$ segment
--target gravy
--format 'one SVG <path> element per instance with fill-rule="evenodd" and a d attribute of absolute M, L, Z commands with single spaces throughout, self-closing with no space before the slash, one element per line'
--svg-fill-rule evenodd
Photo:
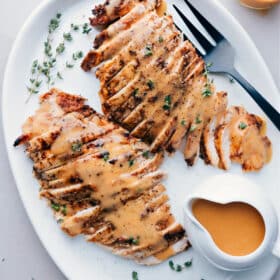
<path fill-rule="evenodd" d="M 194 215 L 210 234 L 217 246 L 224 252 L 234 256 L 243 256 L 251 253 L 257 249 L 263 241 L 265 233 L 265 227 L 263 219 L 259 212 L 253 207 L 247 204 L 239 202 L 235 202 L 223 205 L 198 198 L 193 204 L 192 209 Z"/>
<path fill-rule="evenodd" d="M 279 3 L 279 0 L 241 0 L 241 3 L 246 6 L 250 8 L 262 10 L 265 9 L 269 9 L 271 8 L 278 3 Z"/>

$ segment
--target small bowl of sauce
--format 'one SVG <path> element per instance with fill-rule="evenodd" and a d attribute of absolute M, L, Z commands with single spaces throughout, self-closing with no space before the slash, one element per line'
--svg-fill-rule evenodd
<path fill-rule="evenodd" d="M 226 204 L 217 203 L 202 199 L 196 199 L 193 204 L 192 209 L 194 216 L 201 225 L 207 230 L 217 247 L 222 251 L 233 256 L 245 256 L 255 251 L 260 246 L 264 239 L 265 233 L 265 226 L 264 221 L 260 213 L 255 208 L 248 204 L 241 202 L 233 202 Z"/>
<path fill-rule="evenodd" d="M 259 186 L 244 178 L 236 175 L 225 174 L 209 178 L 199 186 L 194 193 L 187 198 L 184 208 L 186 230 L 193 247 L 215 266 L 225 270 L 238 271 L 252 268 L 266 255 L 271 253 L 280 256 L 277 243 L 276 242 L 278 234 L 278 221 L 277 216 L 271 202 L 266 198 Z"/>

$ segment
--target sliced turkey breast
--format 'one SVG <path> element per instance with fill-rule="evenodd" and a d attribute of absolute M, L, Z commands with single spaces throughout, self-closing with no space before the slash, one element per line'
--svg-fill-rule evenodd
<path fill-rule="evenodd" d="M 113 121 L 130 131 L 132 136 L 142 139 L 151 146 L 151 151 L 156 152 L 162 150 L 172 153 L 179 148 L 183 149 L 185 161 L 189 165 L 193 165 L 200 154 L 206 163 L 224 169 L 229 169 L 231 161 L 242 164 L 244 169 L 249 170 L 259 169 L 258 164 L 250 164 L 250 168 L 246 168 L 239 156 L 240 140 L 248 131 L 243 131 L 241 136 L 240 131 L 228 126 L 227 122 L 223 123 L 223 115 L 227 115 L 227 95 L 224 91 L 216 93 L 214 83 L 208 79 L 207 67 L 190 42 L 184 39 L 174 24 L 172 17 L 166 13 L 166 1 L 147 0 L 139 1 L 127 1 L 111 0 L 94 8 L 91 22 L 93 26 L 101 23 L 108 25 L 96 37 L 94 43 L 94 49 L 89 52 L 82 64 L 83 70 L 88 71 L 97 66 L 96 75 L 102 85 L 99 94 L 101 100 L 103 112 Z M 246 153 L 248 162 L 254 161 L 253 153 Z M 250 140 L 256 137 L 250 131 Z M 270 143 L 266 137 L 266 142 Z"/>
<path fill-rule="evenodd" d="M 161 182 L 166 175 L 158 169 L 163 159 L 163 153 L 153 154 L 149 146 L 140 140 L 129 135 L 128 131 L 112 123 L 85 104 L 85 100 L 79 96 L 67 94 L 56 89 L 52 89 L 40 98 L 40 107 L 33 116 L 28 119 L 23 126 L 23 134 L 15 142 L 15 146 L 25 144 L 27 153 L 34 163 L 34 172 L 41 185 L 40 196 L 47 200 L 63 230 L 70 236 L 83 234 L 88 241 L 98 243 L 118 255 L 133 259 L 138 262 L 149 265 L 160 263 L 167 258 L 186 249 L 188 245 L 184 230 L 171 213 L 165 188 Z"/>

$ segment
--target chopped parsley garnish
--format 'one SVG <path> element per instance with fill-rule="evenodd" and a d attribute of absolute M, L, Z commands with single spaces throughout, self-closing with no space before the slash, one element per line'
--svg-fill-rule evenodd
<path fill-rule="evenodd" d="M 129 167 L 133 166 L 134 164 L 134 160 L 132 159 L 130 159 L 128 163 L 129 163 Z"/>
<path fill-rule="evenodd" d="M 135 271 L 133 271 L 132 274 L 132 279 L 135 280 L 139 280 L 138 275 L 139 274 Z"/>
<path fill-rule="evenodd" d="M 147 45 L 145 48 L 145 57 L 148 57 L 153 55 L 152 46 L 153 45 Z"/>
<path fill-rule="evenodd" d="M 194 125 L 192 125 L 189 130 L 189 132 L 192 132 L 196 130 L 196 126 Z"/>
<path fill-rule="evenodd" d="M 150 90 L 153 90 L 155 87 L 154 82 L 152 80 L 148 80 L 147 84 Z"/>
<path fill-rule="evenodd" d="M 169 95 L 164 98 L 164 102 L 163 109 L 167 111 L 170 110 L 171 106 L 171 96 Z"/>
<path fill-rule="evenodd" d="M 72 144 L 71 148 L 73 152 L 80 152 L 82 147 L 82 142 L 76 142 Z"/>
<path fill-rule="evenodd" d="M 109 159 L 109 154 L 110 156 L 109 152 L 104 152 L 102 157 L 105 162 L 107 162 Z"/>
<path fill-rule="evenodd" d="M 243 122 L 240 122 L 239 127 L 238 125 L 239 129 L 244 130 L 246 127 L 247 129 L 247 124 Z"/>
<path fill-rule="evenodd" d="M 151 153 L 147 150 L 146 152 L 145 150 L 142 154 L 144 158 L 148 159 L 150 154 Z"/>
<path fill-rule="evenodd" d="M 203 121 L 200 119 L 200 115 L 197 115 L 195 122 L 197 124 L 199 124 Z"/>
<path fill-rule="evenodd" d="M 158 39 L 159 43 L 162 43 L 164 40 L 162 36 L 161 35 Z"/>
<path fill-rule="evenodd" d="M 60 210 L 60 205 L 56 203 L 52 202 L 51 204 L 51 208 L 57 212 Z"/>
<path fill-rule="evenodd" d="M 233 78 L 231 77 L 229 77 L 229 79 L 230 83 L 234 83 L 235 82 Z"/>
<path fill-rule="evenodd" d="M 175 265 L 173 261 L 171 260 L 169 261 L 169 265 L 170 269 L 177 272 L 181 272 L 184 268 L 187 268 L 191 266 L 192 264 L 192 258 L 191 260 L 186 262 L 182 265 L 178 264 Z"/>

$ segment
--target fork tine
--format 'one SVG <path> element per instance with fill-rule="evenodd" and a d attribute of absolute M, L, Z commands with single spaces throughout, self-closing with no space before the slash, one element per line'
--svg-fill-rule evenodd
<path fill-rule="evenodd" d="M 210 44 L 210 43 L 198 29 L 194 26 L 192 22 L 190 22 L 188 18 L 174 5 L 174 7 L 176 10 L 180 15 L 183 19 L 185 23 L 188 27 L 192 33 L 196 38 L 197 40 L 203 48 L 205 50 L 204 55 L 209 53 L 213 50 L 214 46 Z"/>
<path fill-rule="evenodd" d="M 196 17 L 204 27 L 215 40 L 217 42 L 219 42 L 224 39 L 223 35 L 202 15 L 190 2 L 189 0 L 184 0 L 187 5 L 188 5 L 190 9 Z"/>
<path fill-rule="evenodd" d="M 176 7 L 188 18 L 191 19 L 192 22 L 206 39 L 214 46 L 216 46 L 216 43 L 214 39 L 212 38 L 204 27 L 196 17 L 193 12 L 184 0 L 180 0 L 175 3 Z"/>
<path fill-rule="evenodd" d="M 176 27 L 180 29 L 183 34 L 189 39 L 200 53 L 200 54 L 205 55 L 206 53 L 202 46 L 200 44 L 194 36 L 190 31 L 184 21 L 178 13 L 176 9 L 175 9 L 173 5 L 171 5 L 170 8 Z"/>

